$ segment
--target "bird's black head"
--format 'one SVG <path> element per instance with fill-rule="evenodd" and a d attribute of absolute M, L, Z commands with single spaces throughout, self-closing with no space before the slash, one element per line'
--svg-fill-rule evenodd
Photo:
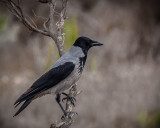
<path fill-rule="evenodd" d="M 74 46 L 82 48 L 83 52 L 86 53 L 87 53 L 87 52 L 91 47 L 95 46 L 99 46 L 103 45 L 103 44 L 96 41 L 89 39 L 91 38 L 85 37 L 80 37 L 75 41 Z"/>

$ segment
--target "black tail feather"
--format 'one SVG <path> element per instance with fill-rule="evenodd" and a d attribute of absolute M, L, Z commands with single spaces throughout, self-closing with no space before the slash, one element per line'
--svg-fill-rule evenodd
<path fill-rule="evenodd" d="M 19 101 L 20 103 L 21 98 L 25 96 L 24 94 L 22 95 L 15 101 L 14 105 L 16 105 Z"/>
<path fill-rule="evenodd" d="M 16 106 L 16 107 L 22 102 L 26 100 L 31 99 L 36 95 L 48 89 L 45 88 L 43 89 L 40 88 L 38 91 L 37 89 L 30 92 L 26 94 L 23 94 L 15 101 L 14 106 L 15 104 Z M 18 105 L 16 105 L 16 104 L 17 104 Z"/>
<path fill-rule="evenodd" d="M 18 104 L 13 104 L 15 105 L 15 109 L 21 102 L 16 103 Z"/>
<path fill-rule="evenodd" d="M 17 116 L 21 111 L 22 111 L 31 103 L 32 99 L 28 99 L 30 100 L 26 100 L 23 104 L 15 114 L 13 117 Z"/>

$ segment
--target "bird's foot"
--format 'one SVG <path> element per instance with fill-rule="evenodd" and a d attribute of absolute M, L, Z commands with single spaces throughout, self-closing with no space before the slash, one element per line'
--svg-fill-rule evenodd
<path fill-rule="evenodd" d="M 63 93 L 62 94 L 66 96 L 66 97 L 62 99 L 62 102 L 64 102 L 64 100 L 70 100 L 71 103 L 74 107 L 75 105 L 76 99 L 72 96 L 68 95 L 70 94 Z"/>
<path fill-rule="evenodd" d="M 77 115 L 79 114 L 76 112 L 69 112 L 65 111 L 64 115 L 60 118 L 63 120 L 65 120 L 66 116 L 68 118 L 72 118 L 72 116 Z"/>

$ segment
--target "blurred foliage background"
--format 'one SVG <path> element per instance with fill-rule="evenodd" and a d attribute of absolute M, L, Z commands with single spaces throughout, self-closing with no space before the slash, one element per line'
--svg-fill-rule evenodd
<path fill-rule="evenodd" d="M 70 48 L 78 36 L 87 36 L 105 44 L 101 47 L 97 47 L 90 50 L 84 71 L 82 76 L 78 83 L 78 89 L 84 91 L 78 96 L 75 109 L 79 114 L 72 128 L 146 128 L 160 128 L 160 42 L 160 0 L 70 0 L 67 11 L 68 18 L 65 22 L 64 28 L 65 36 L 65 47 L 66 51 Z M 46 96 L 36 100 L 16 118 L 12 117 L 16 110 L 13 106 L 14 101 L 42 74 L 58 59 L 57 49 L 53 41 L 49 38 L 32 32 L 27 29 L 2 5 L 0 5 L 0 128 L 42 128 L 47 127 L 61 117 L 62 113 L 54 99 L 55 97 L 51 95 Z M 43 20 L 42 17 L 48 14 L 48 7 L 33 0 L 21 0 L 24 12 L 32 18 L 40 28 Z M 40 17 L 35 17 L 32 10 L 34 10 L 36 15 Z"/>

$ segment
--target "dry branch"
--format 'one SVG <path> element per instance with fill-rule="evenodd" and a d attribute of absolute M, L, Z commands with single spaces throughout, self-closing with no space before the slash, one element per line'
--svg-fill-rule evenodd
<path fill-rule="evenodd" d="M 63 115 L 61 119 L 62 121 L 60 123 L 56 124 L 52 124 L 50 128 L 69 128 L 74 121 L 74 116 L 78 115 L 77 114 L 76 112 L 73 112 L 73 107 L 74 107 L 70 100 L 67 100 L 66 104 L 66 108 L 65 108 L 67 112 L 70 112 L 67 116 Z M 78 91 L 76 87 L 78 85 L 75 84 L 69 91 L 69 95 L 73 97 L 75 97 L 81 93 L 81 91 Z"/>
<path fill-rule="evenodd" d="M 66 14 L 67 4 L 68 0 L 61 0 L 62 4 L 62 6 L 61 11 L 57 13 L 55 9 L 56 9 L 56 1 L 58 0 L 37 0 L 41 3 L 46 4 L 49 6 L 49 13 L 50 11 L 49 17 L 42 19 L 46 19 L 43 24 L 43 29 L 38 28 L 34 21 L 30 17 L 25 15 L 20 5 L 20 0 L 17 0 L 17 2 L 15 2 L 11 0 L 0 0 L 0 2 L 4 4 L 12 14 L 16 16 L 22 24 L 23 24 L 30 30 L 52 38 L 58 48 L 59 54 L 61 57 L 64 53 L 64 36 L 65 34 L 63 32 L 64 22 L 66 18 Z M 60 123 L 56 124 L 52 124 L 50 128 L 69 128 L 69 126 L 74 122 L 74 118 L 73 120 L 75 114 L 76 113 L 72 112 L 73 108 L 74 107 L 70 101 L 68 98 L 65 105 L 67 106 L 65 108 L 67 112 L 70 112 L 67 116 L 63 115 L 61 119 L 63 120 Z M 75 84 L 69 91 L 69 95 L 73 97 L 76 97 L 80 92 L 81 91 L 77 91 L 76 86 Z M 54 22 L 54 16 L 57 16 L 58 14 L 58 18 L 59 18 L 56 24 Z M 33 12 L 36 17 L 37 17 L 35 13 Z M 57 29 L 54 29 L 55 28 Z"/>
<path fill-rule="evenodd" d="M 28 17 L 30 16 L 25 16 L 21 7 L 20 4 L 19 0 L 18 1 L 17 3 L 11 0 L 1 0 L 0 2 L 4 4 L 12 14 L 16 16 L 19 20 L 22 23 L 30 30 L 52 38 L 56 44 L 57 48 L 58 48 L 59 54 L 61 57 L 64 53 L 64 47 L 63 43 L 64 43 L 63 39 L 63 35 L 64 35 L 62 31 L 63 31 L 64 20 L 66 16 L 65 15 L 64 10 L 66 10 L 68 0 L 63 0 L 62 3 L 63 7 L 62 10 L 59 15 L 59 20 L 56 25 L 56 29 L 54 31 L 54 19 L 53 21 L 54 16 L 56 1 L 57 0 L 49 0 L 45 3 L 49 5 L 50 10 L 50 14 L 46 22 L 45 20 L 43 27 L 45 28 L 42 30 L 36 26 L 31 18 Z M 46 26 L 46 25 L 49 21 L 49 27 Z M 41 0 L 39 1 L 43 2 Z"/>

